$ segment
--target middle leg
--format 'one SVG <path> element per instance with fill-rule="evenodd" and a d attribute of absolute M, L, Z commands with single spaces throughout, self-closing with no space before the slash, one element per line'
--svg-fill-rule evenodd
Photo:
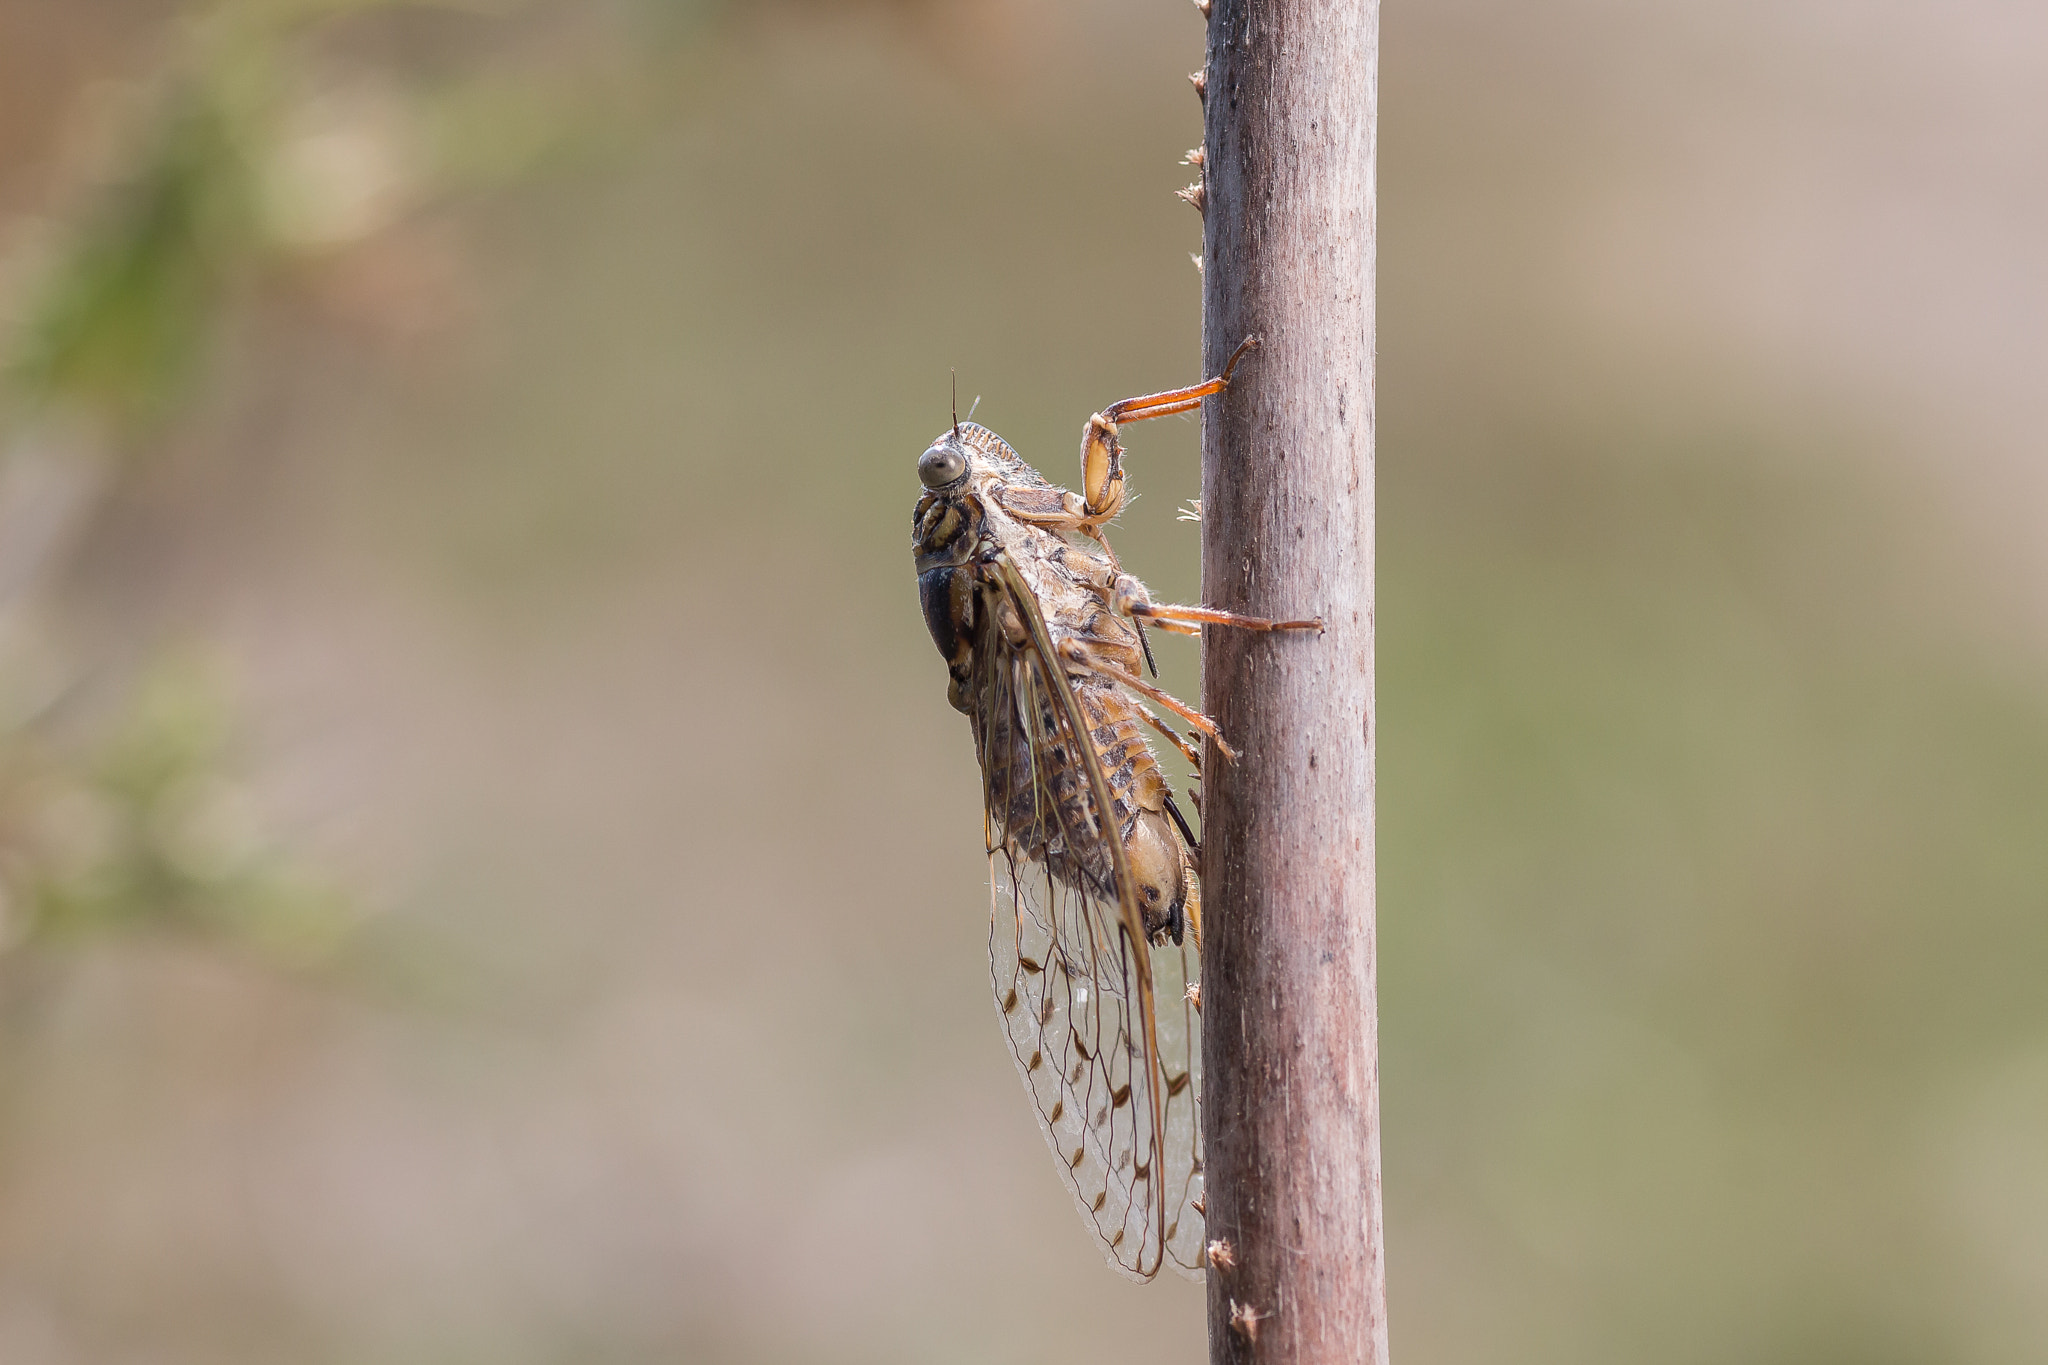
<path fill-rule="evenodd" d="M 1179 634 L 1198 635 L 1202 625 L 1217 625 L 1259 632 L 1305 630 L 1324 631 L 1324 623 L 1320 617 L 1303 620 L 1276 620 L 1232 613 L 1204 607 L 1158 604 L 1151 601 L 1148 590 L 1134 576 L 1119 573 L 1112 582 L 1109 594 L 1109 606 L 1113 612 L 1137 621 L 1150 620 L 1161 628 Z"/>

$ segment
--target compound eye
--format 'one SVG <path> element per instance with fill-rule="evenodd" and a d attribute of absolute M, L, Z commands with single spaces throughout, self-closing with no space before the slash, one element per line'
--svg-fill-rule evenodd
<path fill-rule="evenodd" d="M 922 484 L 928 488 L 937 489 L 953 483 L 965 475 L 967 468 L 966 457 L 957 445 L 943 441 L 925 450 L 918 463 L 918 472 Z"/>

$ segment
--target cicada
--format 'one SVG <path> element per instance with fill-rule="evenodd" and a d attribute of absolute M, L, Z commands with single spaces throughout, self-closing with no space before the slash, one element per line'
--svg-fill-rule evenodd
<path fill-rule="evenodd" d="M 949 671 L 948 700 L 970 720 L 981 774 L 992 901 L 990 952 L 994 992 L 1005 1036 L 1065 1181 L 1115 1269 L 1147 1281 L 1167 1262 L 1198 1279 L 1204 1264 L 1203 1178 L 1200 1134 L 1199 843 L 1146 735 L 1149 728 L 1174 745 L 1200 774 L 1199 734 L 1232 756 L 1214 722 L 1145 679 L 1153 664 L 1146 627 L 1195 636 L 1207 625 L 1260 630 L 1321 630 L 1321 621 L 1278 621 L 1153 602 L 1144 585 L 1121 568 L 1105 533 L 1126 502 L 1120 429 L 1131 422 L 1189 411 L 1225 388 L 1248 339 L 1219 376 L 1194 386 L 1120 401 L 1089 418 L 1081 438 L 1082 493 L 1053 486 L 989 428 L 958 420 L 921 454 L 913 547 L 924 618 Z"/>

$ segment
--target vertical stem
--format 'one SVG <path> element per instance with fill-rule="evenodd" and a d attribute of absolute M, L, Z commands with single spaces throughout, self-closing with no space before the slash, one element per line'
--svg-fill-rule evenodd
<path fill-rule="evenodd" d="M 1203 463 L 1203 601 L 1233 611 L 1290 618 L 1321 614 L 1325 635 L 1270 635 L 1211 629 L 1204 644 L 1205 707 L 1242 755 L 1226 764 L 1211 744 L 1204 762 L 1204 1112 L 1208 1237 L 1230 1243 L 1208 1275 L 1212 1362 L 1387 1362 L 1380 1177 L 1375 952 L 1374 506 L 1377 0 L 1214 0 L 1205 69 L 1205 368 L 1213 374 L 1245 335 L 1262 336 L 1225 395 L 1207 405 Z"/>

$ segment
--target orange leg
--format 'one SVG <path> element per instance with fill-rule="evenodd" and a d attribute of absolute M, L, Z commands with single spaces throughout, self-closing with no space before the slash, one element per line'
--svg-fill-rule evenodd
<path fill-rule="evenodd" d="M 1121 511 L 1123 478 L 1118 430 L 1121 423 L 1167 416 L 1197 408 L 1205 398 L 1225 390 L 1239 358 L 1259 344 L 1259 337 L 1249 336 L 1236 349 L 1220 375 L 1196 385 L 1122 400 L 1091 417 L 1085 427 L 1082 449 L 1083 489 L 1090 522 L 1099 526 Z"/>
<path fill-rule="evenodd" d="M 1236 752 L 1223 739 L 1215 722 L 1164 691 L 1116 665 L 1095 657 L 1091 652 L 1077 642 L 1069 642 L 1063 650 L 1069 661 L 1099 674 L 1168 709 L 1214 741 L 1226 760 L 1235 760 Z"/>
<path fill-rule="evenodd" d="M 1240 358 L 1260 343 L 1260 338 L 1251 335 L 1245 339 L 1233 353 L 1220 375 L 1194 386 L 1126 399 L 1112 405 L 1101 414 L 1113 424 L 1169 415 L 1188 410 L 1199 405 L 1201 400 L 1225 389 Z"/>
<path fill-rule="evenodd" d="M 1146 723 L 1167 739 L 1188 761 L 1198 775 L 1200 771 L 1200 752 L 1178 732 L 1145 709 L 1141 707 L 1139 713 Z"/>
<path fill-rule="evenodd" d="M 1201 633 L 1200 626 L 1156 618 L 1151 618 L 1153 625 L 1159 629 L 1172 633 L 1185 636 L 1199 637 Z"/>
<path fill-rule="evenodd" d="M 1321 617 L 1306 620 L 1282 621 L 1241 615 L 1205 608 L 1140 602 L 1129 605 L 1129 615 L 1150 620 L 1163 629 L 1199 634 L 1200 624 L 1220 625 L 1260 632 L 1291 630 L 1313 630 L 1320 633 L 1325 629 Z"/>
<path fill-rule="evenodd" d="M 1108 599 L 1111 610 L 1136 622 L 1149 620 L 1162 629 L 1183 634 L 1199 634 L 1201 625 L 1217 625 L 1262 632 L 1289 630 L 1314 630 L 1320 633 L 1324 628 L 1321 618 L 1285 621 L 1236 614 L 1203 607 L 1157 604 L 1152 602 L 1143 584 L 1130 575 L 1118 574 L 1111 582 Z"/>

